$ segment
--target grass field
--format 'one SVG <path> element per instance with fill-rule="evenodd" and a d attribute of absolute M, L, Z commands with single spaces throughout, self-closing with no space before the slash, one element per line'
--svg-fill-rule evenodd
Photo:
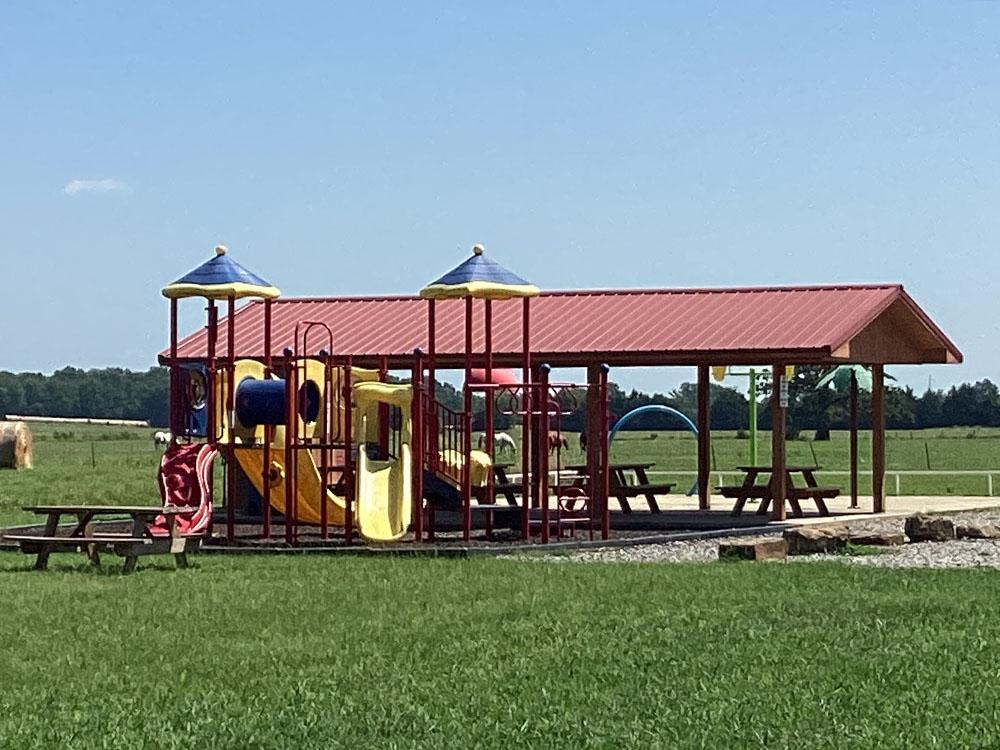
<path fill-rule="evenodd" d="M 99 572 L 84 566 L 81 556 L 55 555 L 48 572 L 32 572 L 30 557 L 0 553 L 0 747 L 81 748 L 438 748 L 467 747 L 608 748 L 886 748 L 991 746 L 1000 702 L 1000 678 L 994 654 L 1000 635 L 1000 575 L 992 571 L 911 571 L 862 569 L 836 563 L 643 565 L 330 557 L 195 557 L 192 569 L 177 572 L 166 559 L 142 565 L 135 576 L 121 576 L 116 561 Z M 158 454 L 145 431 L 74 427 L 72 437 L 37 428 L 37 470 L 0 473 L 0 523 L 25 518 L 18 506 L 35 501 L 157 502 L 154 475 Z M 651 451 L 665 461 L 688 461 L 694 443 L 673 433 L 644 439 L 633 433 L 614 448 L 640 460 Z M 933 435 L 934 447 L 994 445 L 994 440 Z M 716 440 L 717 456 L 732 456 L 740 446 L 733 436 Z M 889 451 L 910 440 L 894 435 Z"/>
<path fill-rule="evenodd" d="M 151 430 L 102 426 L 33 424 L 36 469 L 22 472 L 0 471 L 0 526 L 34 519 L 20 510 L 21 505 L 44 502 L 141 504 L 159 502 L 155 478 L 160 451 L 152 445 Z M 959 429 L 889 432 L 887 443 L 888 471 L 957 470 L 995 470 L 1000 481 L 1000 429 L 965 428 Z M 685 432 L 624 432 L 612 444 L 612 460 L 652 462 L 664 481 L 673 481 L 684 489 L 692 482 L 696 465 L 695 438 Z M 900 479 L 900 494 L 985 495 L 988 487 L 985 475 L 903 475 Z M 834 432 L 832 441 L 793 440 L 786 444 L 789 463 L 817 463 L 827 469 L 848 469 L 848 441 L 846 433 Z M 714 471 L 727 471 L 749 460 L 748 440 L 731 432 L 716 432 L 712 441 Z M 564 457 L 564 463 L 583 462 L 576 435 L 568 435 L 570 447 Z M 870 468 L 870 446 L 868 433 L 861 433 L 861 471 Z M 769 433 L 760 433 L 759 462 L 770 461 Z M 820 482 L 847 487 L 847 476 L 830 474 Z M 869 480 L 862 475 L 862 492 L 868 492 Z M 892 475 L 887 485 L 891 494 L 896 489 Z"/>
<path fill-rule="evenodd" d="M 28 572 L 24 558 L 0 555 L 0 642 L 0 736 L 3 747 L 209 748 L 371 747 L 376 748 L 530 747 L 545 748 L 843 748 L 984 747 L 992 745 L 1000 697 L 995 645 L 1000 639 L 1000 577 L 994 571 L 864 571 L 836 563 L 773 565 L 718 563 L 704 566 L 518 563 L 500 560 L 199 557 L 194 569 L 146 568 L 130 577 L 89 572 L 69 556 L 54 557 L 54 571 Z"/>

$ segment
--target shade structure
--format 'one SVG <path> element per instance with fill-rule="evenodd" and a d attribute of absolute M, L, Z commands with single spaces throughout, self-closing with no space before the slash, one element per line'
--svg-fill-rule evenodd
<path fill-rule="evenodd" d="M 472 298 L 502 300 L 518 297 L 538 297 L 539 289 L 485 255 L 483 246 L 478 244 L 473 247 L 473 255 L 461 264 L 421 290 L 420 297 L 427 299 Z"/>
<path fill-rule="evenodd" d="M 249 271 L 228 256 L 226 248 L 221 245 L 214 248 L 217 255 L 167 286 L 161 291 L 165 297 L 175 299 L 198 297 L 210 299 L 218 299 L 254 297 L 268 299 L 276 298 L 281 294 L 278 289 L 263 279 Z"/>
<path fill-rule="evenodd" d="M 758 365 L 775 362 L 837 366 L 848 362 L 898 364 L 962 362 L 962 353 L 898 284 L 723 289 L 668 289 L 544 291 L 531 301 L 532 358 L 556 367 L 584 367 L 605 362 L 613 367 L 628 366 Z M 415 348 L 428 349 L 428 302 L 415 296 L 283 298 L 273 302 L 273 353 L 294 346 L 294 327 L 303 320 L 321 321 L 333 330 L 335 356 L 352 356 L 357 366 L 377 368 L 384 356 L 390 369 L 410 369 Z M 522 357 L 522 302 L 515 299 L 493 304 L 493 367 L 521 367 Z M 464 367 L 464 300 L 436 301 L 436 355 L 439 368 Z M 242 358 L 264 358 L 264 303 L 250 303 L 237 311 L 236 353 Z M 207 356 L 208 335 L 202 327 L 180 342 L 177 356 L 194 362 Z M 484 349 L 484 309 L 474 310 L 474 351 Z"/>

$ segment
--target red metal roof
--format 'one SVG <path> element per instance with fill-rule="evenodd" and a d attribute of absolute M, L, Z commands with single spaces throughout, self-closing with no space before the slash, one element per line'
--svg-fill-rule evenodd
<path fill-rule="evenodd" d="M 564 367 L 607 362 L 612 365 L 723 364 L 826 361 L 839 352 L 890 308 L 902 311 L 909 341 L 921 340 L 918 353 L 906 355 L 927 362 L 961 361 L 961 353 L 899 285 L 850 285 L 842 286 L 652 290 L 609 290 L 546 292 L 531 301 L 531 348 L 536 361 Z M 407 367 L 415 347 L 427 348 L 427 301 L 415 297 L 283 298 L 273 302 L 272 353 L 276 356 L 293 345 L 295 326 L 302 321 L 321 321 L 332 329 L 335 355 L 353 355 L 358 365 L 373 365 L 381 355 L 388 358 L 392 367 Z M 521 300 L 493 302 L 493 342 L 497 366 L 517 366 L 521 347 Z M 464 302 L 460 300 L 437 301 L 437 350 L 442 366 L 459 366 L 464 348 Z M 236 351 L 239 357 L 263 357 L 263 303 L 256 300 L 236 310 Z M 203 329 L 180 342 L 179 356 L 185 360 L 205 357 L 207 335 Z M 483 350 L 483 303 L 474 304 L 474 348 Z M 226 357 L 226 320 L 220 323 L 218 354 Z M 316 336 L 309 348 L 316 351 L 324 345 Z M 899 313 L 892 324 L 899 325 Z"/>

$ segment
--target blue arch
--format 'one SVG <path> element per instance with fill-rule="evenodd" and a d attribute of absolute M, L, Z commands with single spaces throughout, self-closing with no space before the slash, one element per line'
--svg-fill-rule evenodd
<path fill-rule="evenodd" d="M 608 436 L 609 444 L 620 429 L 629 421 L 635 417 L 645 413 L 651 413 L 656 412 L 669 414 L 678 417 L 683 422 L 690 432 L 697 436 L 698 432 L 697 427 L 689 417 L 682 412 L 672 407 L 663 405 L 653 404 L 638 407 L 628 412 L 618 420 L 611 429 Z M 698 490 L 697 479 L 687 493 L 688 497 L 694 495 Z"/>

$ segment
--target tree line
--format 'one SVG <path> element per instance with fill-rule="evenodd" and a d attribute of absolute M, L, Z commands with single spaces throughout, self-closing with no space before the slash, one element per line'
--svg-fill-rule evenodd
<path fill-rule="evenodd" d="M 67 367 L 50 374 L 0 372 L 0 414 L 19 414 L 41 416 L 141 419 L 160 427 L 168 422 L 168 376 L 166 368 L 153 367 L 141 373 L 119 368 L 83 369 Z M 886 422 L 889 429 L 913 429 L 958 426 L 1000 426 L 1000 390 L 990 379 L 917 394 L 912 388 L 886 384 Z M 816 386 L 827 367 L 799 367 L 790 382 L 790 403 L 788 413 L 788 432 L 793 438 L 800 430 L 816 430 L 820 438 L 831 429 L 846 429 L 848 422 L 848 394 Z M 667 393 L 646 393 L 633 389 L 627 392 L 614 383 L 609 384 L 609 409 L 615 419 L 638 407 L 655 404 L 669 405 L 695 419 L 697 386 L 688 382 Z M 749 402 L 746 396 L 732 387 L 710 383 L 711 428 L 736 431 L 748 428 Z M 561 426 L 568 431 L 582 430 L 586 421 L 586 394 L 582 389 L 565 393 L 562 402 L 567 413 L 561 417 Z M 678 419 L 662 414 L 653 413 L 638 416 L 628 424 L 628 430 L 685 429 Z M 455 412 L 462 409 L 462 394 L 448 383 L 439 383 L 438 398 Z M 758 409 L 758 426 L 766 430 L 770 425 L 770 411 L 767 407 L 768 384 L 765 378 Z M 870 427 L 870 395 L 861 391 L 859 401 L 859 423 L 862 428 Z M 484 403 L 478 396 L 474 401 L 477 428 L 481 428 Z M 498 427 L 518 421 L 499 414 Z"/>

